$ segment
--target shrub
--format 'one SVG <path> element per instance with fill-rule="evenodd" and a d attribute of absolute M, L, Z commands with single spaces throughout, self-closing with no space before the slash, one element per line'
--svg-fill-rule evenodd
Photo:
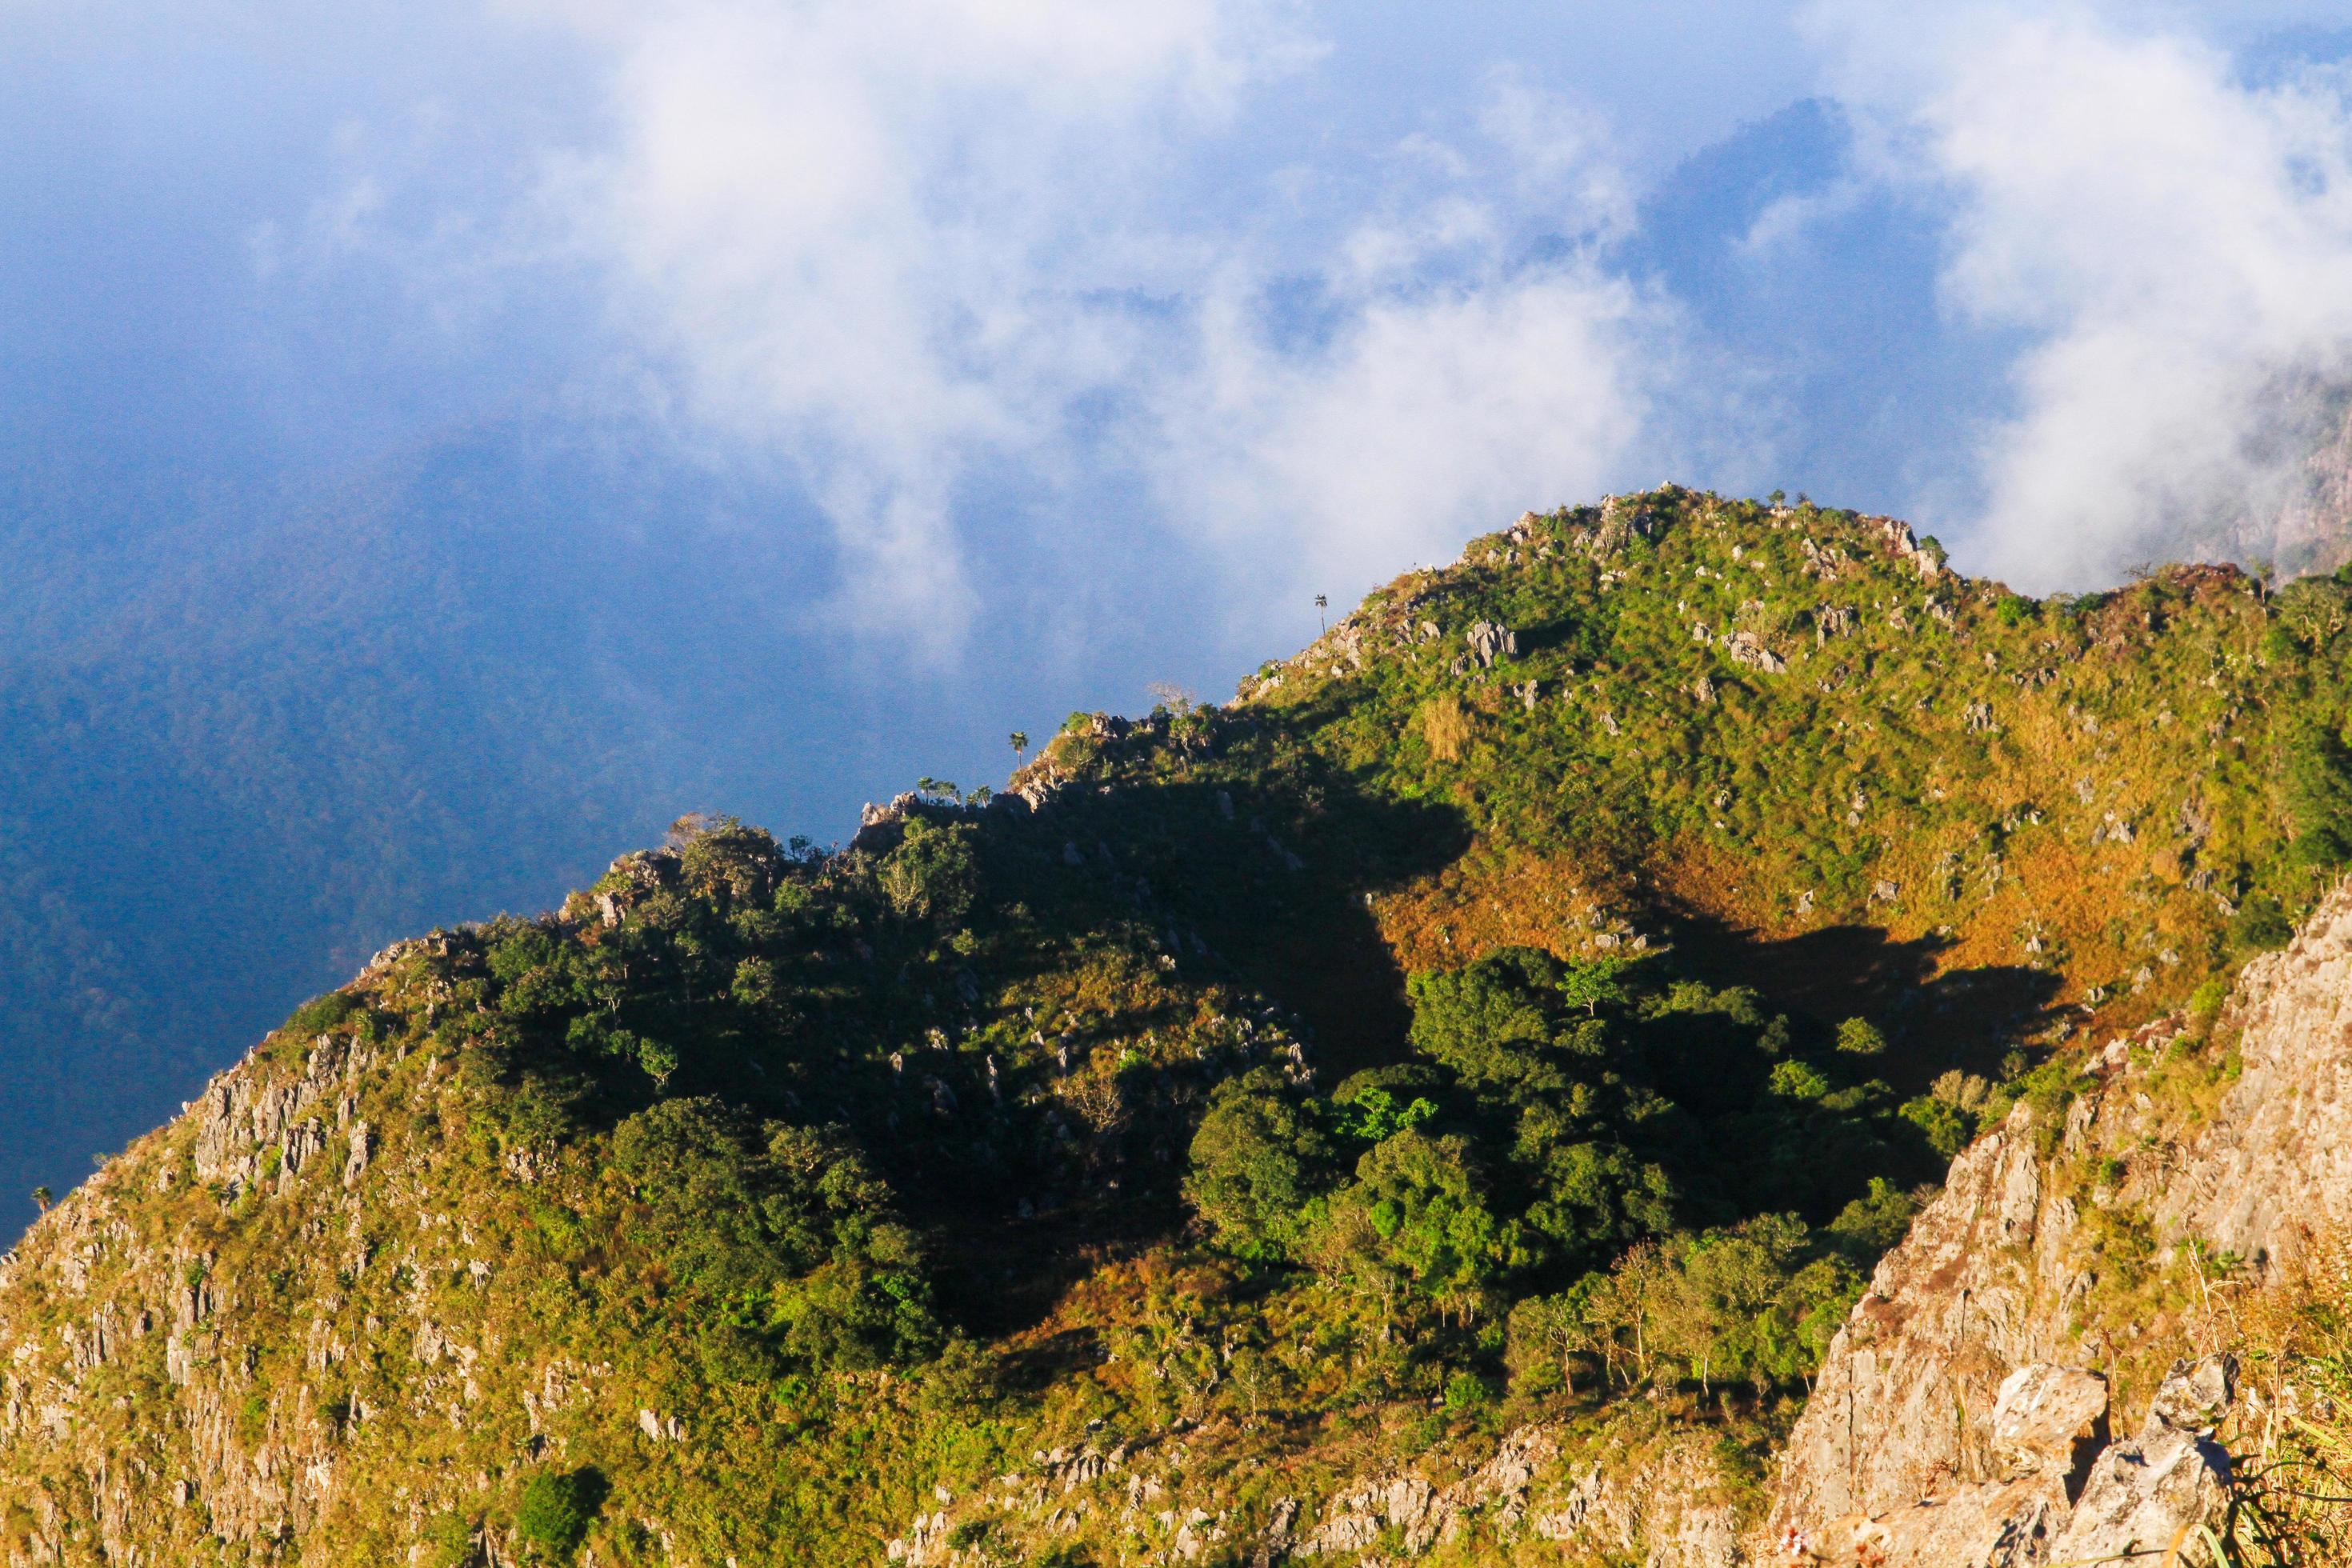
<path fill-rule="evenodd" d="M 1974 1133 L 1973 1119 L 1957 1107 L 1932 1097 L 1919 1097 L 1905 1103 L 1900 1110 L 1904 1119 L 1918 1128 L 1931 1148 L 1946 1161 L 1955 1157 L 1970 1142 Z"/>
<path fill-rule="evenodd" d="M 1495 1402 L 1496 1391 L 1488 1380 L 1475 1372 L 1465 1370 L 1454 1373 L 1446 1381 L 1444 1395 L 1445 1406 L 1449 1411 L 1464 1415 L 1475 1415 L 1489 1409 Z"/>
<path fill-rule="evenodd" d="M 2285 946 L 2294 934 L 2294 925 L 2278 898 L 2266 892 L 2257 892 L 2248 897 L 2231 921 L 2226 932 L 2229 944 L 2238 953 L 2250 954 L 2274 950 Z"/>
<path fill-rule="evenodd" d="M 600 1510 L 610 1489 L 598 1468 L 589 1466 L 569 1472 L 540 1471 L 524 1486 L 514 1523 L 518 1536 L 547 1561 L 566 1564 L 572 1560 Z"/>
<path fill-rule="evenodd" d="M 1858 1056 L 1874 1057 L 1885 1053 L 1887 1044 L 1883 1035 L 1864 1018 L 1850 1017 L 1840 1023 L 1836 1036 L 1836 1048 L 1842 1052 Z"/>
<path fill-rule="evenodd" d="M 362 1005 L 359 997 L 348 992 L 338 990 L 315 997 L 298 1007 L 282 1026 L 281 1032 L 305 1043 L 321 1033 L 329 1031 L 350 1017 Z"/>
<path fill-rule="evenodd" d="M 423 1543 L 429 1549 L 425 1559 L 428 1568 L 474 1568 L 480 1561 L 475 1523 L 458 1513 L 444 1511 L 427 1520 L 420 1531 Z"/>

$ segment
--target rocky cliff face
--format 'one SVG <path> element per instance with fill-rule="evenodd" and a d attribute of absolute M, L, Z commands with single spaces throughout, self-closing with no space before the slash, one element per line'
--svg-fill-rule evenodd
<path fill-rule="evenodd" d="M 2328 572 L 2352 559 L 2352 387 L 2313 376 L 2283 378 L 2261 400 L 2267 420 L 2247 458 L 2260 479 L 2230 515 L 2203 527 L 2191 526 L 2181 542 L 2193 557 L 2269 561 L 2284 576 Z"/>
<path fill-rule="evenodd" d="M 2064 1105 L 2026 1103 L 1956 1161 L 1944 1193 L 1881 1265 L 1833 1346 L 1782 1459 L 1768 1551 L 1832 1558 L 1865 1541 L 1886 1564 L 2068 1561 L 2200 1518 L 2217 1497 L 2228 1460 L 2210 1441 L 2231 1398 L 2230 1372 L 2216 1359 L 2179 1366 L 2149 1393 L 2153 1368 L 2172 1352 L 2224 1348 L 2227 1330 L 2198 1314 L 2217 1282 L 2258 1289 L 2287 1269 L 2305 1247 L 2352 1222 L 2352 891 L 2340 889 L 2322 903 L 2288 949 L 2253 961 L 2200 1052 L 2176 1027 L 2158 1026 L 2111 1045 Z M 2124 1402 L 2147 1410 L 2137 1440 L 2104 1448 L 2110 1380 Z"/>
<path fill-rule="evenodd" d="M 1286 1490 L 1257 1510 L 1235 1507 L 1218 1457 L 1218 1434 L 1171 1433 L 1153 1442 L 1036 1452 L 1029 1468 L 996 1476 L 989 1485 L 961 1498 L 942 1490 L 885 1550 L 886 1561 L 909 1568 L 952 1568 L 989 1562 L 976 1543 L 1049 1542 L 1088 1521 L 1116 1520 L 1162 1563 L 1310 1563 L 1388 1568 L 1443 1552 L 1454 1561 L 1483 1562 L 1482 1551 L 1508 1551 L 1539 1543 L 1571 1563 L 1639 1563 L 1645 1568 L 1743 1568 L 1741 1501 L 1700 1435 L 1634 1415 L 1599 1434 L 1546 1423 L 1516 1427 L 1478 1455 L 1432 1455 L 1408 1465 L 1370 1468 L 1339 1482 L 1320 1505 L 1301 1500 L 1312 1488 Z"/>
<path fill-rule="evenodd" d="M 46 1461 L 16 1494 L 32 1527 L 4 1549 L 8 1564 L 64 1562 L 86 1552 L 105 1561 L 157 1563 L 160 1542 L 193 1555 L 203 1540 L 266 1541 L 303 1532 L 333 1503 L 345 1479 L 345 1440 L 373 1414 L 352 1404 L 329 1410 L 319 1398 L 362 1332 L 382 1328 L 342 1320 L 329 1300 L 306 1319 L 294 1352 L 308 1377 L 299 1387 L 271 1390 L 257 1380 L 254 1282 L 225 1275 L 200 1229 L 163 1232 L 139 1222 L 154 1199 L 208 1189 L 231 1203 L 300 1205 L 304 1243 L 331 1267 L 364 1270 L 370 1259 L 360 1225 L 373 1142 L 359 1091 L 375 1053 L 348 1036 L 322 1033 L 292 1068 L 257 1056 L 214 1079 L 178 1123 L 144 1140 L 54 1209 L 0 1267 L 0 1444 Z M 131 1438 L 131 1411 L 164 1419 Z"/>

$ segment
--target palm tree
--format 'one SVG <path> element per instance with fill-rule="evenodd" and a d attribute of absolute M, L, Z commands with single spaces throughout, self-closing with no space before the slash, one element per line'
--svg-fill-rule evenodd
<path fill-rule="evenodd" d="M 54 1194 L 49 1186 L 43 1184 L 34 1188 L 31 1195 L 38 1210 L 44 1214 L 54 1201 Z"/>
<path fill-rule="evenodd" d="M 1322 631 L 1328 633 L 1328 621 L 1326 616 L 1328 602 L 1328 595 L 1319 593 L 1315 595 L 1314 602 L 1318 611 L 1318 626 Z"/>
<path fill-rule="evenodd" d="M 1026 732 L 1015 730 L 1009 736 L 1009 743 L 1015 752 L 1017 760 L 1024 759 L 1029 744 L 1029 738 Z"/>

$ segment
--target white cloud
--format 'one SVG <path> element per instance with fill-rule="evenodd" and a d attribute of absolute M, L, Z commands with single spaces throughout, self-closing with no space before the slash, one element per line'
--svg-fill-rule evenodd
<path fill-rule="evenodd" d="M 1448 560 L 1465 536 L 1497 527 L 1522 510 L 1589 498 L 1608 485 L 1643 430 L 1652 388 L 1637 367 L 1663 330 L 1657 308 L 1589 263 L 1576 260 L 1510 279 L 1364 301 L 1332 341 L 1313 354 L 1278 353 L 1251 325 L 1245 301 L 1229 300 L 1209 313 L 1201 379 L 1169 388 L 1188 405 L 1168 410 L 1159 467 L 1160 487 L 1171 509 L 1249 560 L 1261 584 L 1335 589 L 1342 598 L 1409 564 Z"/>
<path fill-rule="evenodd" d="M 948 7 L 900 0 L 818 0 L 787 5 L 679 5 L 655 10 L 565 13 L 612 49 L 611 144 L 566 162 L 549 205 L 615 284 L 620 318 L 676 374 L 693 412 L 743 440 L 782 452 L 834 523 L 855 620 L 918 633 L 934 654 L 952 647 L 974 604 L 957 541 L 955 494 L 970 466 L 1065 443 L 1073 402 L 1126 374 L 1139 356 L 1137 325 L 1102 292 L 1159 285 L 1185 246 L 1162 239 L 1142 203 L 1171 145 L 1214 123 L 1256 74 L 1286 68 L 1297 54 L 1265 12 L 1213 0 L 1112 9 L 1065 0 L 1003 0 Z"/>
<path fill-rule="evenodd" d="M 1983 505 L 1965 528 L 1975 563 L 2037 588 L 2111 582 L 2126 563 L 2209 543 L 2216 521 L 2274 507 L 2295 479 L 2276 438 L 2283 385 L 2352 373 L 2352 108 L 2339 81 L 2316 75 L 2269 90 L 2242 86 L 2222 52 L 2185 34 L 2146 31 L 2088 10 L 1972 5 L 1923 25 L 1915 12 L 1840 5 L 1816 12 L 1817 32 L 1841 54 L 1844 89 L 1878 136 L 1878 172 L 1951 207 L 1947 302 L 1977 323 L 2022 334 L 2012 416 L 1987 432 L 1981 448 Z"/>
<path fill-rule="evenodd" d="M 1622 228 L 1629 205 L 1599 121 L 1503 75 L 1481 107 L 1398 142 L 1363 211 L 1298 219 L 1328 200 L 1311 161 L 1261 172 L 1207 207 L 1190 200 L 1234 114 L 1315 58 L 1317 47 L 1270 2 L 1198 0 L 1123 10 L 1059 0 L 941 6 L 898 0 L 547 12 L 611 52 L 609 141 L 555 163 L 542 209 L 613 287 L 618 321 L 654 354 L 696 418 L 751 447 L 782 454 L 833 524 L 851 621 L 950 653 L 980 601 L 964 490 L 974 472 L 1022 468 L 1063 527 L 1084 527 L 1085 489 L 1113 468 L 1148 474 L 1162 526 L 1208 548 L 1250 592 L 1272 591 L 1265 562 L 1281 552 L 1338 591 L 1437 553 L 1536 500 L 1585 494 L 1601 484 L 1640 426 L 1632 344 L 1660 316 L 1590 259 L 1591 237 Z M 1530 262 L 1535 240 L 1565 234 L 1573 258 Z"/>

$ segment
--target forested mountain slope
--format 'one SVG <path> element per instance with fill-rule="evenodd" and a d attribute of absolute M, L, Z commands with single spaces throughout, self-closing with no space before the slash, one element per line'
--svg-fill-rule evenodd
<path fill-rule="evenodd" d="M 2343 660 L 2352 590 L 2319 578 L 2273 592 L 2227 568 L 2168 568 L 2113 595 L 2037 603 L 1957 575 L 1899 522 L 1667 489 L 1523 520 L 1443 571 L 1400 579 L 1222 708 L 1173 700 L 1139 721 L 1078 714 L 996 796 L 926 780 L 831 853 L 725 821 L 690 820 L 548 916 L 441 932 L 390 949 L 45 1215 L 0 1270 L 0 1546 L 10 1563 L 1013 1563 L 1510 1561 L 1519 1550 L 1729 1563 L 1767 1513 L 1770 1460 L 1873 1268 L 1978 1127 L 2062 1111 L 2086 1047 L 2180 1009 L 2209 1018 L 2245 956 L 2281 944 L 2352 852 Z"/>

